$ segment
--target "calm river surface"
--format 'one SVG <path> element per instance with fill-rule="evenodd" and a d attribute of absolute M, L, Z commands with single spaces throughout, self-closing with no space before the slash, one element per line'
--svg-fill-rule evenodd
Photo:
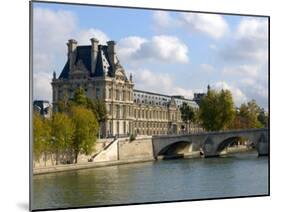
<path fill-rule="evenodd" d="M 71 207 L 92 206 L 114 204 L 177 200 L 205 198 L 241 196 L 250 195 L 262 195 L 268 193 L 268 157 L 257 157 L 257 153 L 244 153 L 220 158 L 208 158 L 168 160 L 107 167 L 59 173 L 40 175 L 34 176 L 33 181 L 33 209 Z"/>

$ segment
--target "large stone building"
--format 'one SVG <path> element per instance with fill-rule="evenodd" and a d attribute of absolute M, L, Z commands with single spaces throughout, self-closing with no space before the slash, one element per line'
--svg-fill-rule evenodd
<path fill-rule="evenodd" d="M 59 77 L 54 73 L 52 82 L 53 94 L 53 105 L 55 110 L 58 102 L 66 96 L 72 99 L 75 89 L 81 87 L 84 89 L 88 97 L 92 99 L 99 99 L 105 102 L 108 114 L 108 120 L 102 124 L 102 137 L 109 136 L 135 134 L 143 134 L 147 135 L 177 133 L 181 131 L 183 124 L 181 118 L 180 107 L 184 101 L 193 108 L 198 108 L 198 104 L 195 101 L 186 99 L 181 96 L 171 96 L 144 91 L 134 89 L 134 85 L 132 75 L 128 78 L 123 67 L 120 63 L 116 54 L 116 46 L 114 41 L 108 41 L 106 45 L 100 45 L 98 39 L 92 38 L 90 46 L 78 46 L 76 41 L 72 39 L 68 41 L 68 59 Z"/>

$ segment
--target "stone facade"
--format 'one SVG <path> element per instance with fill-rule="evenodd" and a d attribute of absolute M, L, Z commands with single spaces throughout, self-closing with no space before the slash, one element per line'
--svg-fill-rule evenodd
<path fill-rule="evenodd" d="M 66 98 L 72 98 L 75 90 L 80 87 L 84 89 L 88 97 L 92 99 L 99 99 L 105 102 L 108 114 L 108 120 L 102 124 L 101 137 L 107 137 L 134 134 L 146 135 L 165 134 L 176 133 L 180 132 L 183 125 L 180 112 L 180 105 L 184 102 L 193 107 L 198 108 L 196 101 L 186 99 L 181 96 L 171 96 L 144 91 L 134 89 L 133 79 L 132 75 L 128 78 L 123 67 L 120 63 L 116 54 L 116 45 L 114 41 L 108 41 L 106 45 L 100 45 L 98 39 L 92 38 L 90 46 L 78 46 L 76 41 L 72 39 L 68 41 L 68 59 L 59 77 L 54 73 L 52 82 L 53 94 L 53 106 L 55 111 L 59 100 Z"/>

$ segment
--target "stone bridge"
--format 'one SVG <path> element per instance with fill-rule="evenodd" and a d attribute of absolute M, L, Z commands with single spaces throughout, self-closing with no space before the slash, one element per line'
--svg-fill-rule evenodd
<path fill-rule="evenodd" d="M 211 157 L 218 156 L 223 149 L 232 143 L 236 140 L 240 138 L 244 138 L 248 140 L 253 144 L 257 151 L 260 156 L 269 154 L 269 145 L 268 128 L 261 128 L 259 129 L 246 129 L 225 131 L 209 132 L 205 132 L 194 134 L 172 135 L 158 135 L 152 136 L 153 150 L 154 155 L 155 159 L 158 156 L 168 152 L 170 149 L 183 148 L 187 151 L 190 152 L 200 151 L 206 157 Z"/>

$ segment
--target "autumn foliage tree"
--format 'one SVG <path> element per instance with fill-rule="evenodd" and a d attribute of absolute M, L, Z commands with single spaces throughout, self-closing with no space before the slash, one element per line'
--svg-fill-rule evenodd
<path fill-rule="evenodd" d="M 258 106 L 255 100 L 254 100 L 249 101 L 249 102 L 241 104 L 240 109 L 239 107 L 236 113 L 235 118 L 231 127 L 237 129 L 260 128 L 263 127 L 267 127 L 268 120 L 267 122 L 267 120 L 268 118 L 266 114 L 263 109 Z"/>
<path fill-rule="evenodd" d="M 93 149 L 93 146 L 96 140 L 98 132 L 98 122 L 93 112 L 81 106 L 72 106 L 70 114 L 75 126 L 75 129 L 73 137 L 73 148 L 75 155 L 75 163 L 77 163 L 77 159 L 80 152 L 87 155 L 91 153 Z"/>
<path fill-rule="evenodd" d="M 73 138 L 75 130 L 75 126 L 73 121 L 67 114 L 63 113 L 54 113 L 51 120 L 51 147 L 56 156 L 56 163 L 57 165 L 59 161 L 59 157 L 62 156 L 62 157 L 66 154 L 71 153 L 71 150 L 73 142 Z"/>
<path fill-rule="evenodd" d="M 41 117 L 41 115 L 37 112 L 36 111 L 33 115 L 33 155 L 35 160 L 39 160 L 43 154 L 45 157 L 50 151 L 50 150 L 51 128 L 49 120 L 47 120 Z"/>
<path fill-rule="evenodd" d="M 58 104 L 58 112 L 54 112 L 51 118 L 49 119 L 41 117 L 40 114 L 35 113 L 33 120 L 34 148 L 33 148 L 36 159 L 40 158 L 43 152 L 47 154 L 48 153 L 56 156 L 56 164 L 58 164 L 61 158 L 63 159 L 65 155 L 70 155 L 74 154 L 74 161 L 77 163 L 78 156 L 80 153 L 88 155 L 92 152 L 99 130 L 99 123 L 100 123 L 106 120 L 106 108 L 104 103 L 97 100 L 93 101 L 85 95 L 84 89 L 78 88 L 74 94 L 74 98 L 70 99 L 65 95 L 63 99 Z"/>

